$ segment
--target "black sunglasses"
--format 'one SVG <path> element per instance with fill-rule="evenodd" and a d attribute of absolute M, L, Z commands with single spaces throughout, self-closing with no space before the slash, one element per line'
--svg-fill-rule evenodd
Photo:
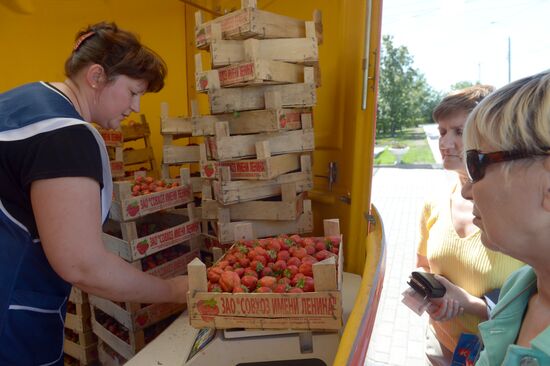
<path fill-rule="evenodd" d="M 478 150 L 468 150 L 466 153 L 466 164 L 469 177 L 472 183 L 481 180 L 484 176 L 486 167 L 494 163 L 517 160 L 539 155 L 547 155 L 549 152 L 541 153 L 533 153 L 520 150 L 506 151 L 502 151 L 487 153 L 483 153 Z M 544 148 L 544 150 L 550 150 L 550 148 Z"/>

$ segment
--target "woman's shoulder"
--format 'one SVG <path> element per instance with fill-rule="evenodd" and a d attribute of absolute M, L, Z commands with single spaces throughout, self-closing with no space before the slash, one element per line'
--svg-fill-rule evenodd
<path fill-rule="evenodd" d="M 532 267 L 528 265 L 524 265 L 515 271 L 510 274 L 504 283 L 501 289 L 499 298 L 499 302 L 507 296 L 514 296 L 524 290 L 536 281 L 536 275 Z"/>

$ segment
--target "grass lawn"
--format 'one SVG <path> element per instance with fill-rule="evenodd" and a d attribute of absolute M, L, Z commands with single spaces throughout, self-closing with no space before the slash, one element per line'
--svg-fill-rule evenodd
<path fill-rule="evenodd" d="M 376 137 L 376 146 L 387 146 L 388 148 L 392 145 L 397 144 L 409 146 L 409 151 L 402 157 L 402 163 L 407 164 L 433 164 L 435 162 L 422 127 L 404 129 L 403 131 L 397 132 L 395 137 L 392 137 L 380 135 Z M 385 150 L 376 157 L 374 161 L 374 165 L 381 165 L 394 164 L 396 160 L 394 155 L 389 150 Z"/>

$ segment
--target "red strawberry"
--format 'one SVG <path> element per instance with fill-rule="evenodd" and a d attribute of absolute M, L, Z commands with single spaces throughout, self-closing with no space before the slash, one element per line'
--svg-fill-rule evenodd
<path fill-rule="evenodd" d="M 142 314 L 137 317 L 136 316 L 136 321 L 138 325 L 142 326 L 147 323 L 148 319 L 148 317 L 147 313 L 143 313 L 145 314 Z"/>
<path fill-rule="evenodd" d="M 208 177 L 212 177 L 214 174 L 214 169 L 213 164 L 210 163 L 204 166 L 204 172 L 207 178 Z"/>
<path fill-rule="evenodd" d="M 246 275 L 242 277 L 241 280 L 242 285 L 243 285 L 248 288 L 248 289 L 251 293 L 255 288 L 256 290 L 258 280 L 257 279 L 256 277 Z"/>

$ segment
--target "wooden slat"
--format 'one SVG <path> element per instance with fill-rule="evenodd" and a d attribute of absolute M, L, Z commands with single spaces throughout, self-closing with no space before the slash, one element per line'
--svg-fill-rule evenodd
<path fill-rule="evenodd" d="M 287 108 L 302 107 L 310 107 L 316 105 L 316 92 L 314 83 L 302 83 L 300 84 L 294 84 L 265 86 L 245 88 L 230 88 L 210 90 L 208 95 L 212 114 L 234 112 L 250 110 L 266 109 L 266 92 L 276 92 L 280 93 L 281 99 L 281 107 Z"/>

